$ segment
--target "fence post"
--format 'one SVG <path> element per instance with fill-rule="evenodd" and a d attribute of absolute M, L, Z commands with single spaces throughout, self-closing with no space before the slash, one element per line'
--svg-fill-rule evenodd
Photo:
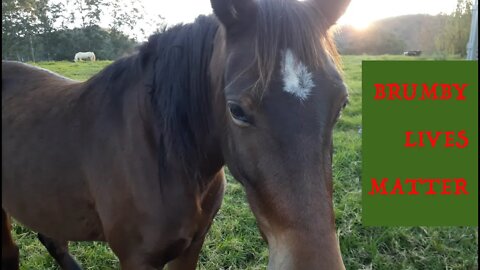
<path fill-rule="evenodd" d="M 478 61 L 478 0 L 475 0 L 475 2 L 473 6 L 472 15 L 472 21 L 471 25 L 470 38 L 468 43 L 467 44 L 467 60 L 473 60 L 477 59 Z"/>
<path fill-rule="evenodd" d="M 29 38 L 31 51 L 32 59 L 32 61 L 35 62 L 35 56 L 33 44 L 32 37 L 30 34 Z"/>

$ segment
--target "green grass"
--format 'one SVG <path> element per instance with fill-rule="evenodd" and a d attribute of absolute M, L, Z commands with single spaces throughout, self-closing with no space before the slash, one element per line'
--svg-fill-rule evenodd
<path fill-rule="evenodd" d="M 350 102 L 336 126 L 334 134 L 334 199 L 337 227 L 343 258 L 347 269 L 384 269 L 388 270 L 405 269 L 478 269 L 478 228 L 464 227 L 364 227 L 361 223 L 361 137 L 358 131 L 361 126 L 362 113 L 361 98 L 361 60 L 402 60 L 429 59 L 424 57 L 418 57 L 386 56 L 343 56 L 344 69 L 346 82 L 349 88 Z M 202 250 L 198 269 L 265 269 L 268 261 L 268 251 L 257 230 L 255 220 L 249 209 L 243 189 L 231 176 L 227 174 L 228 186 L 222 207 L 215 219 Z M 21 269 L 58 269 L 53 261 L 31 231 L 15 224 L 13 231 L 21 252 Z M 106 245 L 101 243 L 71 243 L 71 251 L 86 269 L 118 269 L 119 265 L 117 259 Z M 36 63 L 40 66 L 77 80 L 85 80 L 111 62 L 107 61 L 99 61 L 94 63 L 50 62 Z"/>
<path fill-rule="evenodd" d="M 106 61 L 84 62 L 75 62 L 63 61 L 55 62 L 45 62 L 29 63 L 55 72 L 72 79 L 82 81 L 86 80 L 92 76 L 111 63 L 113 61 Z"/>

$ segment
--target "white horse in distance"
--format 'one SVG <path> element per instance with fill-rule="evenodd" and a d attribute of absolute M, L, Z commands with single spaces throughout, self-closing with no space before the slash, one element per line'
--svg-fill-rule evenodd
<path fill-rule="evenodd" d="M 74 61 L 76 62 L 82 60 L 86 60 L 95 61 L 96 59 L 95 54 L 92 52 L 79 52 L 75 54 Z"/>

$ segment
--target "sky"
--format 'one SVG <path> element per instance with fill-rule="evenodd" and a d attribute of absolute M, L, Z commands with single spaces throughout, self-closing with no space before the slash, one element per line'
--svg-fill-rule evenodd
<path fill-rule="evenodd" d="M 457 0 L 352 0 L 351 3 L 343 17 L 339 19 L 338 24 L 349 24 L 359 29 L 367 27 L 372 22 L 382 18 L 410 14 L 428 14 L 435 15 L 439 13 L 451 13 L 455 9 Z M 155 15 L 160 14 L 165 18 L 168 25 L 184 22 L 184 23 L 191 22 L 200 14 L 208 14 L 212 13 L 209 0 L 144 0 L 143 3 L 147 11 Z"/>

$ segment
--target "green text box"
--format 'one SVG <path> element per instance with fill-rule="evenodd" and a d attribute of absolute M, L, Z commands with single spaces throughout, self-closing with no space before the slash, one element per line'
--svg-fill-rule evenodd
<path fill-rule="evenodd" d="M 362 187 L 363 221 L 364 225 L 418 226 L 457 225 L 478 226 L 478 67 L 478 61 L 363 61 L 362 66 L 362 105 L 363 109 L 362 148 Z M 385 186 L 387 192 L 391 193 L 397 178 L 401 181 L 405 193 L 411 192 L 411 185 L 404 184 L 406 179 L 446 179 L 465 178 L 467 195 L 455 195 L 455 182 L 449 183 L 452 195 L 441 195 L 443 184 L 433 183 L 437 195 L 425 194 L 429 189 L 429 184 L 417 184 L 418 195 L 368 194 L 372 189 L 372 178 L 376 178 L 379 185 L 383 177 L 389 179 Z M 429 137 L 424 137 L 424 147 L 405 147 L 407 130 L 413 132 L 410 142 L 419 142 L 419 131 L 431 131 L 433 139 L 436 131 L 455 131 L 453 143 L 464 144 L 457 132 L 464 131 L 469 145 L 463 148 L 453 147 L 443 147 L 446 143 L 445 134 L 439 136 L 435 147 L 431 147 Z M 452 98 L 443 100 L 434 100 L 426 96 L 424 100 L 420 100 L 423 84 L 431 87 L 435 83 L 440 84 L 437 89 L 438 99 L 442 93 L 441 84 L 468 84 L 463 93 L 465 100 L 457 100 L 457 90 L 451 89 Z M 386 89 L 387 99 L 375 99 L 376 89 L 375 84 L 389 84 L 396 83 L 402 86 L 399 92 L 400 100 L 394 95 L 389 99 L 388 86 Z M 415 99 L 405 101 L 402 84 L 409 84 L 407 96 L 412 96 L 413 92 L 411 85 L 418 84 Z"/>

